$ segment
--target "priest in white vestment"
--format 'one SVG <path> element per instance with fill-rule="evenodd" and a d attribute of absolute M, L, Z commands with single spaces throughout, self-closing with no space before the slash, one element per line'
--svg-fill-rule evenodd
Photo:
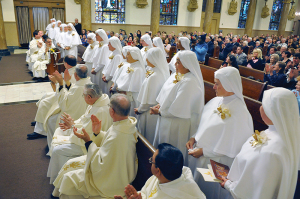
<path fill-rule="evenodd" d="M 116 69 L 115 73 L 111 81 L 113 82 L 113 83 L 110 89 L 110 92 L 113 93 L 117 92 L 116 87 L 117 89 L 117 84 L 116 82 L 122 72 L 126 67 L 126 70 L 129 64 L 127 61 L 127 54 L 129 50 L 132 47 L 130 46 L 124 46 L 122 49 L 122 55 L 123 59 L 121 63 L 120 63 Z"/>
<path fill-rule="evenodd" d="M 68 33 L 66 35 L 68 36 L 64 39 L 66 40 L 65 47 L 65 55 L 72 55 L 76 57 L 76 59 L 78 55 L 78 51 L 77 46 L 82 44 L 80 37 L 77 32 L 75 28 L 72 23 L 70 23 L 67 25 L 68 29 Z"/>
<path fill-rule="evenodd" d="M 31 72 L 32 71 L 32 67 L 35 62 L 36 62 L 38 58 L 38 53 L 41 48 L 42 48 L 44 41 L 43 43 L 42 37 L 39 30 L 35 30 L 33 33 L 33 39 L 29 44 L 29 50 L 27 52 L 28 59 L 26 60 L 28 63 L 28 68 Z"/>
<path fill-rule="evenodd" d="M 83 130 L 83 134 L 78 134 L 74 128 L 74 134 L 83 139 L 86 143 L 85 145 L 88 151 L 85 165 L 83 169 L 74 170 L 66 173 L 61 178 L 57 178 L 54 183 L 55 189 L 52 194 L 55 196 L 60 196 L 61 199 L 70 198 L 113 198 L 115 194 L 120 195 L 124 195 L 123 191 L 125 186 L 134 180 L 137 172 L 137 166 L 136 145 L 138 136 L 136 127 L 136 119 L 133 117 L 128 117 L 130 109 L 130 100 L 124 95 L 120 94 L 116 94 L 111 97 L 109 112 L 113 120 L 113 125 L 109 128 L 107 132 L 100 132 L 101 126 L 101 122 L 93 122 L 93 128 L 94 136 L 93 142 L 85 130 Z"/>
<path fill-rule="evenodd" d="M 107 131 L 112 124 L 112 119 L 109 114 L 109 109 L 108 104 L 110 103 L 108 95 L 102 93 L 99 86 L 95 84 L 86 84 L 83 92 L 84 98 L 88 106 L 85 113 L 79 119 L 75 121 L 67 114 L 63 115 L 62 120 L 65 122 L 58 124 L 61 126 L 54 132 L 53 138 L 49 152 L 49 154 L 51 157 L 48 169 L 47 177 L 50 177 L 50 183 L 53 183 L 63 165 L 70 159 L 86 154 L 87 152 L 84 145 L 84 141 L 79 138 L 73 134 L 73 130 L 72 126 L 78 129 L 76 131 L 81 133 L 83 128 L 88 132 L 90 137 L 92 137 L 92 122 L 91 117 L 95 117 L 99 118 L 102 122 L 101 123 L 102 131 Z"/>
<path fill-rule="evenodd" d="M 39 50 L 38 53 L 38 57 L 36 62 L 34 63 L 32 68 L 33 76 L 37 78 L 44 78 L 46 77 L 46 73 L 47 65 L 51 60 L 50 55 L 50 51 L 53 46 L 51 45 L 53 44 L 51 38 L 46 38 L 45 42 L 45 46 L 44 44 Z"/>
<path fill-rule="evenodd" d="M 143 47 L 140 51 L 141 51 L 141 55 L 142 55 L 145 66 L 146 67 L 147 67 L 146 60 L 147 51 L 151 48 L 153 47 L 152 41 L 150 35 L 146 34 L 142 36 L 140 40 L 140 42 Z"/>
<path fill-rule="evenodd" d="M 38 108 L 35 118 L 36 124 L 35 122 L 34 132 L 30 134 L 27 135 L 27 139 L 35 139 L 45 137 L 47 134 L 45 130 L 44 129 L 43 124 L 46 118 L 48 112 L 52 106 L 58 106 L 57 96 L 56 94 L 56 90 L 58 90 L 59 86 L 58 82 L 55 82 L 51 81 L 50 83 L 53 89 L 53 92 L 50 92 L 44 95 L 36 104 Z M 64 58 L 64 65 L 71 77 L 70 82 L 75 85 L 76 81 L 76 80 L 74 76 L 76 63 L 77 65 L 76 58 L 73 56 L 69 55 Z M 65 88 L 65 84 L 64 82 L 64 86 Z M 51 75 L 48 76 L 51 77 Z"/>
<path fill-rule="evenodd" d="M 267 130 L 257 133 L 248 139 L 244 144 L 241 150 L 234 160 L 228 175 L 222 184 L 232 195 L 233 199 L 243 199 L 241 198 L 256 199 L 260 198 L 267 199 L 275 198 L 282 199 L 293 199 L 296 186 L 299 163 L 300 143 L 300 129 L 298 104 L 294 94 L 290 91 L 284 88 L 275 88 L 265 91 L 260 109 L 260 113 L 263 120 L 269 127 Z"/>
<path fill-rule="evenodd" d="M 146 60 L 147 62 L 147 68 L 151 68 L 147 72 L 137 99 L 140 105 L 134 109 L 136 114 L 140 116 L 137 124 L 139 132 L 152 144 L 153 144 L 156 126 L 158 115 L 150 115 L 150 107 L 156 106 L 157 102 L 156 99 L 159 93 L 165 82 L 170 76 L 168 65 L 166 61 L 165 55 L 160 48 L 152 48 L 148 51 Z"/>
<path fill-rule="evenodd" d="M 204 104 L 204 86 L 202 74 L 195 53 L 188 51 L 178 53 L 176 68 L 176 72 L 170 76 L 163 86 L 156 100 L 159 104 L 151 108 L 150 114 L 159 114 L 156 127 L 154 142 L 154 146 L 156 147 L 161 143 L 170 143 L 179 149 L 183 154 L 185 161 L 185 165 L 187 165 L 187 151 L 185 144 L 189 139 L 193 135 L 196 133 L 200 120 L 201 115 Z"/>
<path fill-rule="evenodd" d="M 129 98 L 131 102 L 131 105 L 130 116 L 135 116 L 134 108 L 139 107 L 139 103 L 137 100 L 139 92 L 142 86 L 142 84 L 145 78 L 146 73 L 145 66 L 140 50 L 136 47 L 131 47 L 133 48 L 130 48 L 127 54 L 127 62 L 129 63 L 122 71 L 122 72 L 116 82 L 118 86 L 117 88 L 118 92 L 126 93 L 126 94 Z"/>
<path fill-rule="evenodd" d="M 242 84 L 239 72 L 236 68 L 231 67 L 227 67 L 217 70 L 215 73 L 215 82 L 214 89 L 216 92 L 217 97 L 213 98 L 205 105 L 199 126 L 196 134 L 192 136 L 186 146 L 189 151 L 189 163 L 188 165 L 194 173 L 194 178 L 207 197 L 212 199 L 216 198 L 223 199 L 229 198 L 230 194 L 226 190 L 221 188 L 218 183 L 206 182 L 196 168 L 208 168 L 207 164 L 210 164 L 210 159 L 230 167 L 235 157 L 240 151 L 242 146 L 248 138 L 253 132 L 253 122 L 250 114 L 244 101 Z"/>
<path fill-rule="evenodd" d="M 114 36 L 115 37 L 111 37 L 108 41 L 109 41 L 108 45 L 109 49 L 111 52 L 109 58 L 110 61 L 109 62 L 103 69 L 102 74 L 103 74 L 102 79 L 103 80 L 102 87 L 103 92 L 110 96 L 110 87 L 111 87 L 113 82 L 111 81 L 118 67 L 123 60 L 122 51 L 122 46 L 120 41 L 119 38 Z"/>
<path fill-rule="evenodd" d="M 93 33 L 89 33 L 87 36 L 87 41 L 89 44 L 89 45 L 86 49 L 82 57 L 82 58 L 85 63 L 85 64 L 88 68 L 88 75 L 89 77 L 93 76 L 91 74 L 93 63 L 93 61 L 94 55 L 99 45 L 99 43 L 96 39 L 96 35 Z"/>
<path fill-rule="evenodd" d="M 149 159 L 149 163 L 152 164 L 151 169 L 152 175 L 147 181 L 143 187 L 141 191 L 137 192 L 133 186 L 131 185 L 126 186 L 124 191 L 127 198 L 138 199 L 207 199 L 203 193 L 195 182 L 191 170 L 187 167 L 183 166 L 183 156 L 180 150 L 175 147 L 171 145 L 166 143 L 158 144 L 158 148 L 151 158 Z M 123 196 L 115 196 L 115 199 L 123 199 Z"/>
<path fill-rule="evenodd" d="M 109 62 L 109 54 L 110 52 L 108 46 L 108 38 L 106 33 L 103 29 L 99 29 L 95 31 L 96 37 L 96 39 L 99 43 L 99 45 L 94 54 L 93 59 L 93 64 L 91 74 L 91 81 L 94 83 L 99 85 L 103 92 L 102 70 Z"/>
<path fill-rule="evenodd" d="M 179 49 L 180 51 L 189 50 L 190 52 L 190 40 L 186 37 L 179 37 L 177 45 L 177 49 Z M 169 68 L 172 73 L 175 73 L 176 72 L 176 68 L 175 64 L 177 60 L 178 53 L 176 53 L 173 57 L 169 63 Z"/>
<path fill-rule="evenodd" d="M 49 149 L 50 149 L 53 136 L 56 129 L 59 125 L 60 118 L 63 113 L 67 113 L 75 120 L 79 119 L 85 112 L 87 105 L 83 97 L 82 96 L 85 84 L 91 83 L 90 78 L 87 77 L 87 67 L 84 65 L 77 65 L 75 69 L 77 70 L 74 74 L 76 81 L 75 85 L 70 82 L 71 76 L 67 73 L 64 74 L 64 79 L 66 83 L 65 89 L 63 86 L 63 79 L 61 75 L 56 71 L 54 75 L 60 86 L 56 91 L 57 100 L 58 104 L 53 104 L 46 116 L 45 120 L 43 124 L 44 129 L 47 133 L 47 140 Z"/>

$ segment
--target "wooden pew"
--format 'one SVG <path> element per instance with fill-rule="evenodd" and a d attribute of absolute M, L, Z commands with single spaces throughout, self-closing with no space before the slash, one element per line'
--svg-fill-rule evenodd
<path fill-rule="evenodd" d="M 264 77 L 264 72 L 259 70 L 254 69 L 239 65 L 239 69 L 241 76 L 246 77 L 252 76 L 253 77 L 262 81 L 263 81 Z M 216 59 L 212 58 L 209 58 L 207 65 L 214 68 L 219 69 L 221 65 L 224 62 L 221 60 Z"/>
<path fill-rule="evenodd" d="M 219 46 L 215 46 L 214 49 L 213 58 L 218 59 L 219 59 L 220 47 Z"/>
<path fill-rule="evenodd" d="M 136 145 L 136 149 L 138 160 L 138 169 L 137 174 L 135 180 L 131 183 L 135 188 L 137 190 L 141 190 L 141 189 L 149 178 L 152 176 L 151 169 L 152 164 L 149 163 L 149 158 L 153 156 L 153 155 L 156 150 L 148 141 L 146 138 L 139 133 L 138 132 L 139 138 L 138 136 L 138 141 Z"/>
<path fill-rule="evenodd" d="M 261 101 L 263 93 L 264 89 L 265 91 L 267 87 L 267 84 L 256 81 L 243 77 L 241 77 L 243 89 L 243 95 L 244 95 L 253 99 Z M 210 82 L 210 83 L 214 83 L 214 73 L 217 69 L 207 66 L 200 64 L 200 67 L 202 74 L 204 80 Z"/>
<path fill-rule="evenodd" d="M 258 130 L 261 131 L 267 129 L 268 127 L 263 121 L 261 118 L 260 114 L 259 109 L 261 105 L 261 102 L 258 101 L 245 96 L 244 95 L 244 99 L 247 107 L 252 117 L 254 125 L 254 130 Z M 205 103 L 206 103 L 210 100 L 216 96 L 215 92 L 213 89 L 213 85 L 215 85 L 209 82 L 205 81 L 204 80 L 205 92 Z"/>

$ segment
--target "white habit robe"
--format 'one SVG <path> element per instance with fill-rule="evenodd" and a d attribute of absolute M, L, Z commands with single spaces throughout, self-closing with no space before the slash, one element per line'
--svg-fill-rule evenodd
<path fill-rule="evenodd" d="M 96 52 L 98 47 L 99 47 L 99 45 L 98 41 L 94 40 L 94 42 L 87 47 L 82 57 L 82 58 L 85 63 L 85 64 L 88 68 L 88 76 L 90 77 L 94 76 L 91 73 L 93 65 L 93 60 L 95 52 Z M 95 34 L 93 33 L 89 33 L 89 35 L 91 34 Z"/>
<path fill-rule="evenodd" d="M 170 182 L 161 184 L 156 176 L 152 176 L 148 179 L 140 192 L 142 196 L 142 199 L 177 199 L 206 199 L 205 195 L 203 193 L 195 182 L 191 171 L 189 168 L 184 166 L 182 170 L 182 174 L 179 178 L 174 180 Z"/>
<path fill-rule="evenodd" d="M 110 61 L 104 68 L 102 72 L 102 74 L 107 78 L 105 79 L 109 82 L 103 82 L 102 85 L 102 91 L 110 96 L 110 88 L 112 85 L 113 84 L 112 79 L 118 67 L 121 63 L 123 60 L 123 58 L 120 51 L 116 50 L 114 50 L 111 54 L 112 59 L 110 59 Z"/>
<path fill-rule="evenodd" d="M 49 152 L 49 154 L 51 157 L 48 169 L 47 177 L 50 177 L 50 183 L 53 183 L 59 171 L 66 162 L 70 159 L 87 153 L 83 140 L 74 135 L 73 129 L 69 129 L 64 131 L 58 127 L 54 133 L 53 138 Z M 109 97 L 104 93 L 93 105 L 89 105 L 84 115 L 81 116 L 78 120 L 74 121 L 78 133 L 82 133 L 82 128 L 84 128 L 91 138 L 93 134 L 92 128 L 91 115 L 94 115 L 102 121 L 101 126 L 101 131 L 107 131 L 112 124 L 112 119 L 109 114 L 109 108 L 108 104 L 110 103 Z M 64 144 L 68 144 L 68 149 L 72 150 L 73 147 L 77 148 L 81 147 L 82 152 L 80 155 L 77 150 L 73 155 L 71 151 L 69 151 L 64 155 L 64 147 L 59 148 L 55 146 L 62 145 L 66 145 Z M 55 152 L 58 150 L 62 150 L 57 153 Z"/>
<path fill-rule="evenodd" d="M 176 83 L 172 83 L 175 79 L 175 73 L 170 76 L 163 86 L 156 100 L 160 105 L 160 109 L 159 109 L 161 116 L 158 117 L 155 134 L 154 142 L 154 146 L 157 147 L 161 143 L 169 143 L 178 148 L 183 154 L 186 163 L 187 155 L 187 150 L 185 145 L 191 136 L 195 134 L 199 124 L 201 114 L 204 104 L 204 94 L 198 82 L 196 77 L 190 72 L 185 74 L 184 73 L 184 78 L 180 81 Z"/>
<path fill-rule="evenodd" d="M 105 66 L 109 63 L 109 56 L 110 52 L 108 46 L 108 42 L 101 41 L 96 49 L 93 59 L 93 65 L 92 67 L 96 73 L 97 74 L 91 74 L 91 81 L 96 84 L 99 85 L 102 90 L 103 90 L 102 71 Z"/>
<path fill-rule="evenodd" d="M 61 26 L 60 26 L 62 30 L 59 34 L 57 32 L 56 37 L 56 43 L 57 47 L 60 51 L 62 59 L 64 56 L 65 58 L 65 49 L 64 51 L 65 46 L 66 38 L 65 40 L 67 32 L 64 32 L 64 27 L 68 26 L 65 24 L 61 24 Z M 58 45 L 58 44 L 61 46 L 60 48 Z"/>
<path fill-rule="evenodd" d="M 269 128 L 265 131 L 265 135 L 261 131 L 259 138 L 264 137 L 265 142 L 252 147 L 250 142 L 255 140 L 250 137 L 244 144 L 241 150 L 234 160 L 225 184 L 225 188 L 231 192 L 233 198 L 247 198 L 251 199 L 262 198 L 280 198 L 293 199 L 298 177 L 300 145 L 300 127 L 298 103 L 294 95 L 294 93 L 284 88 L 276 88 L 265 91 L 263 96 L 262 105 L 265 115 L 272 121 L 273 125 L 269 125 Z"/>
<path fill-rule="evenodd" d="M 56 91 L 57 99 L 58 104 L 53 104 L 49 111 L 48 111 L 47 115 L 43 124 L 44 128 L 47 133 L 47 140 L 49 149 L 50 149 L 53 136 L 54 132 L 58 126 L 58 124 L 60 120 L 61 115 L 65 112 L 67 113 L 75 120 L 79 119 L 85 112 L 87 105 L 83 97 L 82 98 L 84 88 L 84 84 L 91 83 L 90 78 L 83 78 L 78 81 L 77 80 L 75 84 L 72 84 L 68 92 L 66 88 L 62 88 L 60 92 L 58 88 Z"/>
<path fill-rule="evenodd" d="M 139 102 L 137 101 L 138 95 L 145 77 L 145 71 L 144 64 L 142 64 L 138 61 L 136 62 L 129 64 L 131 65 L 127 65 L 127 70 L 125 67 L 119 77 L 116 81 L 118 86 L 118 90 L 121 91 L 125 91 L 131 102 L 131 105 L 130 116 L 134 116 L 135 115 L 134 108 L 135 108 L 139 107 Z M 133 71 L 129 72 L 128 69 L 129 71 L 128 67 L 133 69 Z"/>
<path fill-rule="evenodd" d="M 219 183 L 206 182 L 196 168 L 208 168 L 207 165 L 210 164 L 210 159 L 226 165 L 230 167 L 234 159 L 247 139 L 253 132 L 253 123 L 252 118 L 245 104 L 235 95 L 232 95 L 227 97 L 216 97 L 211 100 L 205 105 L 195 139 L 196 139 L 196 148 L 203 148 L 203 156 L 196 158 L 189 156 L 189 163 L 188 165 L 194 173 L 194 178 L 205 195 L 209 198 L 230 198 L 230 193 L 224 189 L 222 189 Z M 231 112 L 231 117 L 222 118 L 219 114 L 215 112 L 222 103 Z"/>
<path fill-rule="evenodd" d="M 73 55 L 77 60 L 78 54 L 78 50 L 77 46 L 82 44 L 81 40 L 76 30 L 73 25 L 74 24 L 69 23 L 68 26 L 72 27 L 72 31 L 68 31 L 66 35 L 67 35 L 65 39 L 66 39 L 66 43 L 65 47 L 70 47 L 70 49 L 68 50 L 65 49 L 65 56 L 68 55 Z"/>
<path fill-rule="evenodd" d="M 36 104 L 38 108 L 35 118 L 36 124 L 34 130 L 34 132 L 44 135 L 47 135 L 46 131 L 44 129 L 43 124 L 46 118 L 48 112 L 52 106 L 58 106 L 58 104 L 56 92 L 48 92 L 50 93 L 46 93 Z M 70 82 L 73 84 L 77 83 L 76 82 L 74 75 L 75 71 L 75 67 L 71 67 L 73 68 L 68 69 L 70 76 L 71 74 L 71 78 Z M 59 89 L 59 85 L 57 82 L 56 88 L 57 90 Z"/>
<path fill-rule="evenodd" d="M 141 39 L 145 41 L 148 45 L 149 46 L 145 46 L 140 50 L 141 52 L 141 54 L 146 68 L 147 66 L 147 61 L 146 63 L 147 54 L 148 50 L 152 48 L 153 46 L 151 38 L 148 34 L 146 34 L 142 36 Z"/>
<path fill-rule="evenodd" d="M 150 107 L 155 106 L 157 103 L 156 99 L 159 93 L 165 82 L 168 78 L 170 76 L 167 63 L 165 58 L 165 54 L 158 48 L 151 48 L 148 53 L 147 58 L 149 62 L 155 66 L 154 68 L 149 66 L 150 70 L 148 70 L 137 99 L 140 104 L 138 108 L 138 112 L 140 113 L 138 123 L 138 129 L 141 134 L 152 144 L 153 144 L 156 126 L 158 115 L 150 115 Z"/>
<path fill-rule="evenodd" d="M 136 145 L 138 136 L 136 127 L 136 119 L 130 116 L 129 118 L 121 121 L 115 122 L 113 124 L 105 134 L 103 139 L 100 135 L 101 144 L 97 139 L 98 135 L 90 145 L 88 150 L 87 157 L 84 169 L 74 170 L 64 174 L 62 178 L 55 180 L 54 184 L 56 191 L 53 192 L 59 193 L 60 198 L 86 198 L 90 197 L 101 198 L 112 198 L 116 195 L 124 195 L 124 187 L 135 179 L 137 171 L 137 166 Z"/>
<path fill-rule="evenodd" d="M 34 40 L 30 41 L 29 46 L 29 50 L 27 52 L 28 59 L 26 60 L 28 63 L 28 68 L 31 72 L 33 64 L 37 61 L 38 57 L 38 53 L 40 49 L 37 45 L 39 42 L 42 43 L 43 43 L 43 42 L 42 38 L 38 39 L 33 38 L 33 39 Z"/>

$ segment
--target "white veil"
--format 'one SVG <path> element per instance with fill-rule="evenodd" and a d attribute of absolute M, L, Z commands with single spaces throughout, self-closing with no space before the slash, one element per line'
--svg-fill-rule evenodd
<path fill-rule="evenodd" d="M 152 48 L 153 47 L 151 39 L 151 37 L 147 34 L 144 35 L 140 38 L 143 40 L 148 44 L 149 48 Z"/>
<path fill-rule="evenodd" d="M 94 32 L 99 35 L 103 40 L 103 42 L 102 40 L 103 44 L 108 44 L 108 38 L 106 33 L 103 29 L 99 29 Z"/>
<path fill-rule="evenodd" d="M 150 62 L 158 68 L 163 75 L 165 79 L 165 81 L 169 78 L 170 74 L 166 60 L 165 56 L 163 54 L 159 48 L 150 48 L 147 54 L 147 58 L 149 62 Z"/>

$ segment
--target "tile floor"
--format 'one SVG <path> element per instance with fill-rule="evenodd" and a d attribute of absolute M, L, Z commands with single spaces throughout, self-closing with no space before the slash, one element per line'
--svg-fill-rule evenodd
<path fill-rule="evenodd" d="M 53 92 L 52 88 L 49 82 L 44 82 L 42 83 L 37 83 L 21 84 L 2 86 L 0 86 L 0 104 L 16 102 L 20 102 L 32 100 L 39 100 L 42 96 L 48 92 Z"/>

